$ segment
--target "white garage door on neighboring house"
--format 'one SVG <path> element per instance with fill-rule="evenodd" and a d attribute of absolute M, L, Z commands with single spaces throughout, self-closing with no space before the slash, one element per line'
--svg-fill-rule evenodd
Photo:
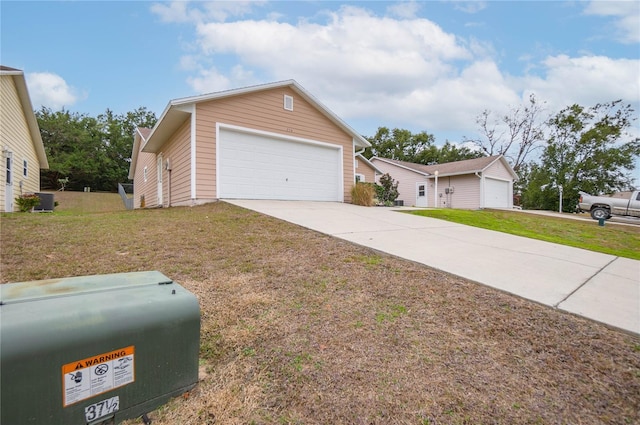
<path fill-rule="evenodd" d="M 217 158 L 218 197 L 224 199 L 262 199 L 287 200 L 343 201 L 342 185 L 342 153 L 340 146 L 336 146 L 297 139 L 219 128 Z"/>
<path fill-rule="evenodd" d="M 510 183 L 506 181 L 488 178 L 485 178 L 485 182 L 484 193 L 485 197 L 484 208 L 509 208 L 510 206 L 509 198 L 510 194 Z"/>

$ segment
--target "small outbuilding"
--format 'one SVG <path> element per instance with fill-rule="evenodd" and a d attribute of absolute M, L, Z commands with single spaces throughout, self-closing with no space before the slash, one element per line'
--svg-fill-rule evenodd
<path fill-rule="evenodd" d="M 426 165 L 376 157 L 371 158 L 370 162 L 384 173 L 388 173 L 398 183 L 399 199 L 406 206 L 467 209 L 498 208 L 513 208 L 513 182 L 517 180 L 517 175 L 502 155 L 487 157 L 433 165 Z"/>
<path fill-rule="evenodd" d="M 134 208 L 201 204 L 221 199 L 303 200 L 349 202 L 351 189 L 356 180 L 356 153 L 369 146 L 369 142 L 293 80 L 279 82 L 178 99 L 170 101 L 154 128 L 136 130 L 129 176 L 134 182 Z"/>

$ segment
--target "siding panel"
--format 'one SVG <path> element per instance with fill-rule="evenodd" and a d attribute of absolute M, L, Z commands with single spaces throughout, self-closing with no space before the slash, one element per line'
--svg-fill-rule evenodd
<path fill-rule="evenodd" d="M 389 173 L 392 178 L 398 182 L 398 189 L 399 195 L 397 199 L 403 201 L 405 206 L 414 206 L 416 202 L 416 184 L 418 181 L 423 182 L 429 182 L 428 178 L 418 173 L 373 158 L 372 163 L 384 174 Z M 427 191 L 426 196 L 430 206 L 433 206 L 433 185 L 427 184 Z"/>
<path fill-rule="evenodd" d="M 20 196 L 20 184 L 22 181 L 22 193 L 40 192 L 40 166 L 25 116 L 13 78 L 7 74 L 0 77 L 0 137 L 1 148 L 13 152 L 13 198 Z M 5 207 L 6 165 L 6 156 L 2 153 L 0 179 L 0 211 L 4 211 Z M 27 178 L 23 174 L 23 160 L 27 160 Z M 13 211 L 18 211 L 17 206 L 14 201 Z"/>
<path fill-rule="evenodd" d="M 320 141 L 343 146 L 343 181 L 345 202 L 350 202 L 350 192 L 354 182 L 353 139 L 290 88 L 284 87 L 201 103 L 197 104 L 196 115 L 197 123 L 196 144 L 197 194 L 198 198 L 217 198 L 215 169 L 216 151 L 216 123 L 226 124 L 295 137 Z M 294 111 L 288 111 L 283 108 L 283 99 L 285 94 L 294 97 Z"/>

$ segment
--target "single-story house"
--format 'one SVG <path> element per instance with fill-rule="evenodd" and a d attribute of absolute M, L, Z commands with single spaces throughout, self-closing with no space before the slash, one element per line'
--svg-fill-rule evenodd
<path fill-rule="evenodd" d="M 0 172 L 0 212 L 16 212 L 18 208 L 15 202 L 15 198 L 27 193 L 40 192 L 40 169 L 48 169 L 48 163 L 43 142 L 27 88 L 24 71 L 0 65 L 0 147 L 2 159 L 2 172 Z"/>
<path fill-rule="evenodd" d="M 356 154 L 371 144 L 295 81 L 278 82 L 172 100 L 168 104 L 153 129 L 138 129 L 135 134 L 129 176 L 134 182 L 134 208 L 201 204 L 221 199 L 249 199 L 304 200 L 350 202 L 350 191 L 356 180 Z"/>
<path fill-rule="evenodd" d="M 355 163 L 355 178 L 356 182 L 368 182 L 373 183 L 377 182 L 378 177 L 384 173 L 373 164 L 365 157 L 361 154 L 357 152 Z"/>
<path fill-rule="evenodd" d="M 487 157 L 433 165 L 426 165 L 375 157 L 371 158 L 371 162 L 378 168 L 398 182 L 399 200 L 406 206 L 466 209 L 499 208 L 513 208 L 513 182 L 517 179 L 517 175 L 502 154 Z"/>

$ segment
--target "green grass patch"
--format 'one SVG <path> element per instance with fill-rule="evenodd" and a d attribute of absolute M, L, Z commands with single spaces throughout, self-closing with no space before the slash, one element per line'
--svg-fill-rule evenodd
<path fill-rule="evenodd" d="M 438 209 L 440 210 L 420 210 L 410 211 L 411 214 L 445 220 L 457 223 L 545 241 L 633 259 L 640 259 L 640 226 L 617 225 L 609 222 L 606 226 L 598 226 L 597 222 L 575 220 L 566 218 L 537 215 L 513 211 Z"/>

